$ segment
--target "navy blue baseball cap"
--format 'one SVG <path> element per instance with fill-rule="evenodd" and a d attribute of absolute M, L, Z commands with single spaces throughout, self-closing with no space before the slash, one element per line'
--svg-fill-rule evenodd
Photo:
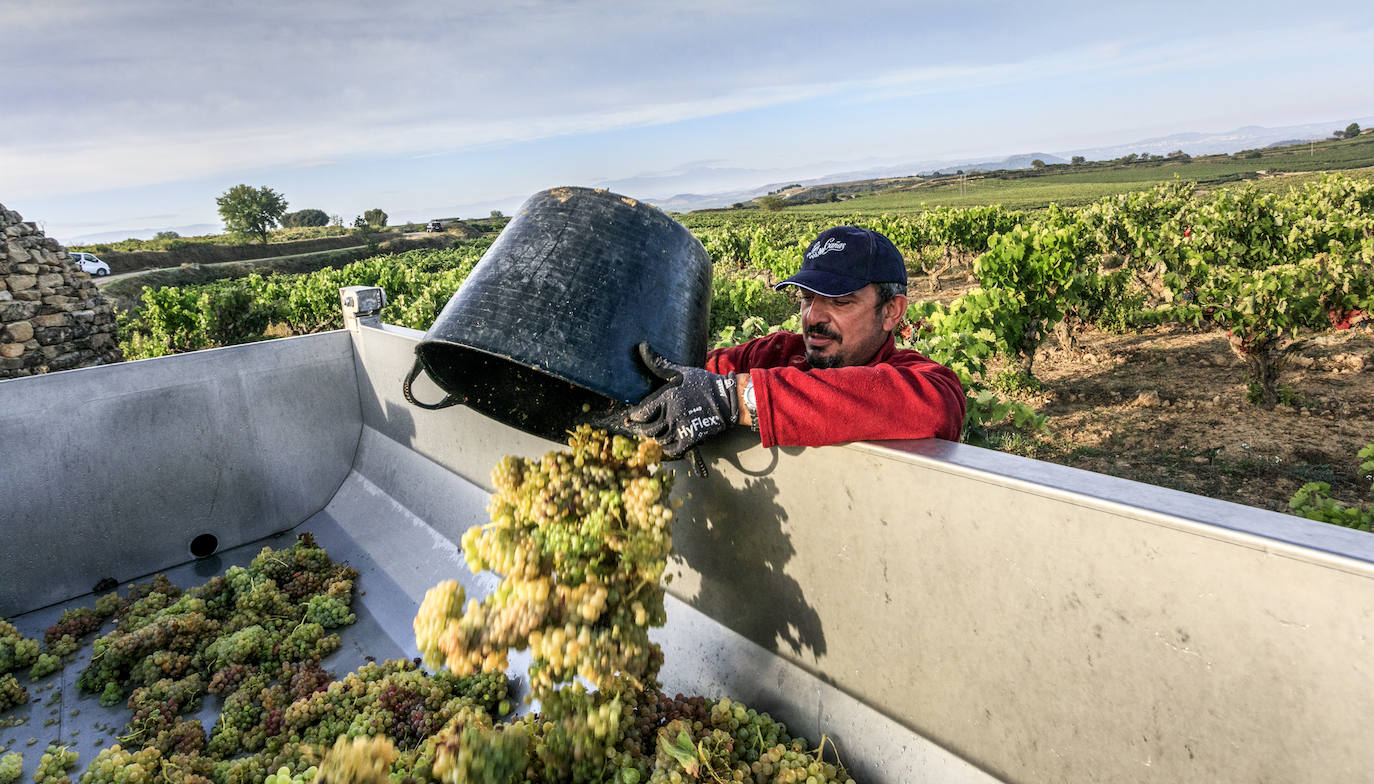
<path fill-rule="evenodd" d="M 791 285 L 828 297 L 836 297 L 850 294 L 872 283 L 907 283 L 906 267 L 901 253 L 889 239 L 880 233 L 852 226 L 838 226 L 822 232 L 807 248 L 800 271 L 774 287 L 778 289 Z"/>

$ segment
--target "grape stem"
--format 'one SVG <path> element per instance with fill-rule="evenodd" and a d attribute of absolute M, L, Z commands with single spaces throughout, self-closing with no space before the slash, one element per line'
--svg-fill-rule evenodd
<path fill-rule="evenodd" d="M 835 755 L 837 767 L 843 767 L 837 747 L 833 740 L 829 738 L 827 734 L 823 733 L 819 745 L 812 753 L 819 759 L 823 759 L 823 749 L 828 741 Z"/>

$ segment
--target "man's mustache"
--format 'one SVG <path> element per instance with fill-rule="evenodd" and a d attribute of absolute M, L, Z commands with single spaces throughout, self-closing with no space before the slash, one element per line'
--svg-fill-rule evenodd
<path fill-rule="evenodd" d="M 823 337 L 838 341 L 840 336 L 830 328 L 823 324 L 816 324 L 806 329 L 806 334 Z"/>

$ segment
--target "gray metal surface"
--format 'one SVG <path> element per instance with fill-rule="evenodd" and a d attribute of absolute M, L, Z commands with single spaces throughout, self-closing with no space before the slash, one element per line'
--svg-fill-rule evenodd
<path fill-rule="evenodd" d="M 463 405 L 435 412 L 421 409 L 406 403 L 402 393 L 402 382 L 414 362 L 414 349 L 424 332 L 388 325 L 382 329 L 362 328 L 356 335 L 357 376 L 363 421 L 380 434 L 432 460 L 476 485 L 490 491 L 489 473 L 498 460 L 506 454 L 538 456 L 558 445 L 508 427 Z M 422 374 L 413 387 L 416 399 L 435 402 L 445 394 Z"/>
<path fill-rule="evenodd" d="M 679 487 L 691 496 L 676 530 L 673 592 L 688 603 L 996 775 L 1011 781 L 1361 781 L 1374 766 L 1369 720 L 1374 717 L 1374 539 L 1366 534 L 1123 480 L 951 444 L 861 445 L 805 450 L 765 450 L 741 436 L 706 449 L 713 473 L 708 481 L 684 479 Z"/>
<path fill-rule="evenodd" d="M 186 561 L 190 539 L 205 532 L 217 537 L 221 547 L 229 547 L 295 526 L 326 504 L 349 471 L 361 428 L 351 340 L 344 331 L 64 372 L 0 382 L 0 565 L 0 616 L 7 616 L 86 593 L 104 576 L 120 580 Z"/>

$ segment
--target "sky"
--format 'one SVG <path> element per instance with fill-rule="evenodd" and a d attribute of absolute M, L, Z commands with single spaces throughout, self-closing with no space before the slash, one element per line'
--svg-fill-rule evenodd
<path fill-rule="evenodd" d="M 316 208 L 351 219 L 378 206 L 396 223 L 512 210 L 532 192 L 559 185 L 591 185 L 707 167 L 819 175 L 880 164 L 1075 150 L 1182 132 L 1347 121 L 1374 114 L 1374 3 L 1162 2 L 901 2 L 525 0 L 471 2 L 92 0 L 0 1 L 0 202 L 64 242 L 118 230 L 137 237 L 183 226 L 219 230 L 214 198 L 238 183 L 272 187 L 296 209 Z M 627 193 L 648 200 L 672 193 Z"/>

